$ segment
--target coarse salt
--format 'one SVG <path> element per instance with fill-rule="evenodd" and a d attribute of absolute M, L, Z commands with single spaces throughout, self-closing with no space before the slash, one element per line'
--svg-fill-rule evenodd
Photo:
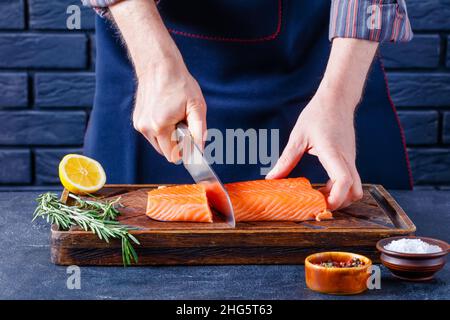
<path fill-rule="evenodd" d="M 423 254 L 440 252 L 443 250 L 439 246 L 430 244 L 419 239 L 415 239 L 403 238 L 404 239 L 394 240 L 383 247 L 387 250 L 403 253 Z"/>

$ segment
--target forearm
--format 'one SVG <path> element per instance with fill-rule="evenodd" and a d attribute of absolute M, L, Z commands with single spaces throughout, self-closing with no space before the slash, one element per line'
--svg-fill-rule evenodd
<path fill-rule="evenodd" d="M 368 72 L 378 47 L 378 43 L 364 40 L 347 38 L 337 38 L 333 40 L 332 48 L 324 76 L 318 90 L 319 94 L 341 106 L 348 106 L 351 110 L 355 109 L 362 95 Z"/>
<path fill-rule="evenodd" d="M 160 16 L 154 1 L 142 0 L 134 0 L 132 1 L 122 1 L 110 7 L 110 11 L 118 28 L 126 44 L 135 68 L 138 79 L 139 78 L 154 68 L 168 63 L 172 61 L 182 61 L 181 55 L 179 51 L 167 30 Z"/>

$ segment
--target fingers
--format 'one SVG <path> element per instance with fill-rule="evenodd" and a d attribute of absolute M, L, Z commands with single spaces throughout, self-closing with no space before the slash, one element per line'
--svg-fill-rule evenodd
<path fill-rule="evenodd" d="M 141 114 L 135 114 L 133 123 L 136 130 L 143 134 L 155 149 L 158 152 L 165 157 L 171 162 L 176 163 L 180 160 L 180 148 L 177 142 L 175 124 L 179 122 L 172 119 L 165 119 L 168 117 L 163 114 L 160 114 L 155 117 L 149 116 L 144 116 Z M 184 115 L 191 133 L 196 144 L 203 150 L 204 144 L 204 138 L 206 130 L 206 107 L 203 101 L 199 103 L 192 103 L 183 108 L 179 108 L 184 111 L 179 117 L 180 121 L 184 119 L 183 116 Z"/>
<path fill-rule="evenodd" d="M 363 191 L 361 179 L 358 172 L 354 161 L 350 162 L 351 161 L 347 161 L 347 164 L 350 171 L 352 175 L 353 183 L 353 184 L 348 195 L 346 200 L 340 208 L 344 208 L 348 206 L 353 202 L 360 200 L 363 196 Z"/>
<path fill-rule="evenodd" d="M 179 159 L 179 155 L 177 143 L 176 139 L 174 139 L 175 133 L 175 126 L 168 126 L 159 131 L 155 132 L 158 143 L 163 154 L 169 162 L 177 163 Z"/>
<path fill-rule="evenodd" d="M 319 187 L 319 191 L 323 193 L 324 195 L 328 197 L 330 193 L 332 186 L 333 185 L 331 180 L 328 180 L 325 186 L 320 188 Z"/>
<path fill-rule="evenodd" d="M 143 121 L 139 120 L 134 125 L 135 129 L 143 135 L 155 149 L 157 152 L 167 158 L 167 160 L 176 163 L 179 159 L 179 154 L 176 139 L 173 139 L 174 134 L 175 130 L 175 126 L 170 126 L 164 127 L 153 124 L 154 125 L 149 124 L 150 121 Z"/>
<path fill-rule="evenodd" d="M 356 168 L 355 162 L 353 161 L 351 162 L 346 160 L 347 165 L 352 175 L 353 184 L 352 185 L 344 201 L 340 206 L 339 209 L 341 209 L 345 208 L 349 206 L 354 202 L 359 200 L 362 199 L 363 195 L 363 190 L 361 180 Z"/>
<path fill-rule="evenodd" d="M 171 162 L 176 163 L 180 160 L 180 147 L 177 142 L 175 125 L 177 122 L 166 118 L 163 114 L 157 115 L 156 119 L 151 116 L 144 116 L 141 114 L 135 114 L 133 123 L 136 130 L 143 134 L 155 149 L 158 152 L 165 157 Z M 204 139 L 206 128 L 206 107 L 203 101 L 199 103 L 192 103 L 183 108 L 179 108 L 186 111 L 185 116 L 190 131 L 196 144 L 203 150 L 204 144 Z M 183 115 L 180 116 L 180 122 L 183 118 Z"/>
<path fill-rule="evenodd" d="M 335 210 L 341 207 L 347 198 L 347 195 L 353 183 L 353 179 L 351 173 L 348 168 L 346 162 L 342 156 L 338 153 L 333 151 L 325 150 L 327 151 L 318 152 L 319 160 L 327 172 L 330 178 L 330 182 L 329 183 L 331 186 L 327 200 L 328 205 L 330 210 Z"/>
<path fill-rule="evenodd" d="M 329 175 L 330 179 L 327 183 L 327 185 L 319 190 L 327 196 L 327 201 L 330 211 L 349 206 L 353 202 L 361 199 L 363 195 L 361 180 L 357 171 L 354 161 L 351 162 L 346 160 L 343 156 L 336 152 L 319 152 L 319 159 L 322 164 Z"/>
<path fill-rule="evenodd" d="M 146 138 L 157 152 L 161 155 L 164 156 L 164 155 L 158 143 L 158 142 L 155 137 L 151 136 L 150 137 Z"/>
<path fill-rule="evenodd" d="M 277 179 L 285 177 L 293 170 L 303 156 L 305 148 L 302 141 L 295 141 L 300 139 L 291 137 L 288 142 L 288 143 L 279 159 L 272 170 L 266 175 L 266 179 Z"/>
<path fill-rule="evenodd" d="M 194 101 L 189 103 L 186 108 L 186 121 L 190 132 L 193 137 L 194 141 L 199 148 L 203 151 L 206 135 L 206 105 L 203 99 L 200 101 Z"/>
<path fill-rule="evenodd" d="M 141 133 L 159 154 L 163 156 L 164 154 L 160 147 L 155 135 L 152 133 L 153 131 L 148 120 L 148 118 L 145 114 L 143 109 L 138 107 L 144 99 L 143 91 L 138 88 L 136 98 L 136 103 L 135 107 L 133 111 L 133 125 L 135 130 Z"/>

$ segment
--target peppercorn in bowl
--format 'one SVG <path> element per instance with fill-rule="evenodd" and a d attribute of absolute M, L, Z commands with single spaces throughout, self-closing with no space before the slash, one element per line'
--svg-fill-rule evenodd
<path fill-rule="evenodd" d="M 305 275 L 307 287 L 312 290 L 329 294 L 341 294 L 345 295 L 356 294 L 363 292 L 367 289 L 367 281 L 369 277 L 372 264 L 371 260 L 364 256 L 352 253 L 344 252 L 323 252 L 308 256 L 305 260 Z"/>

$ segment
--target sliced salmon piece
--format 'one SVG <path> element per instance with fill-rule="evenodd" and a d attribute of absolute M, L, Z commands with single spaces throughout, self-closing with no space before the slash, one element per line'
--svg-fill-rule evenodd
<path fill-rule="evenodd" d="M 326 201 L 324 195 L 313 188 L 308 179 L 304 178 L 289 178 L 291 179 L 268 180 L 259 180 L 226 184 L 226 188 L 233 206 L 236 221 L 295 221 L 332 219 L 332 213 L 326 209 Z M 208 202 L 219 211 L 222 204 L 216 203 L 216 199 L 208 192 L 203 185 L 181 185 L 149 191 L 146 215 L 155 220 L 168 221 L 213 222 L 212 215 Z"/>
<path fill-rule="evenodd" d="M 213 222 L 212 213 L 207 200 L 205 187 L 202 185 L 193 184 L 195 185 L 182 185 L 162 188 L 153 190 L 148 193 L 148 198 L 146 214 L 149 217 L 155 220 L 164 221 L 181 221 L 204 222 Z"/>
<path fill-rule="evenodd" d="M 320 192 L 314 189 L 306 178 L 289 178 L 291 179 L 267 180 L 259 180 L 244 182 L 231 183 L 225 185 L 231 200 L 233 207 L 236 221 L 299 221 L 328 219 L 332 218 L 332 214 L 326 208 L 326 201 L 324 195 Z"/>

